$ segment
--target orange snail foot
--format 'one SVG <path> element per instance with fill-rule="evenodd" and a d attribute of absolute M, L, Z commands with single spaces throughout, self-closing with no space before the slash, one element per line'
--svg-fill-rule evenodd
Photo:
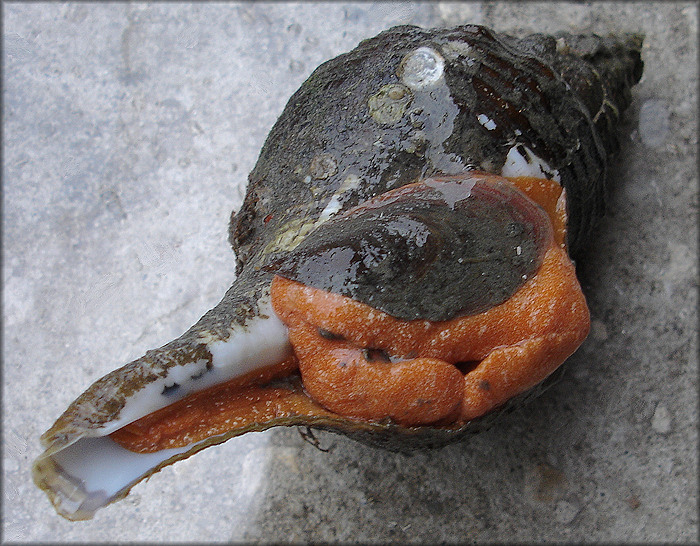
<path fill-rule="evenodd" d="M 538 273 L 526 282 L 509 300 L 482 313 L 441 322 L 403 321 L 344 296 L 317 289 L 277 276 L 273 280 L 271 290 L 273 309 L 290 328 L 290 339 L 300 363 L 301 374 L 307 392 L 327 409 L 343 415 L 373 420 L 389 417 L 407 426 L 457 420 L 465 422 L 481 416 L 543 380 L 577 349 L 589 332 L 590 316 L 574 268 L 564 249 L 554 243 L 550 248 Z M 477 360 L 477 366 L 463 376 L 454 364 Z"/>
<path fill-rule="evenodd" d="M 315 400 L 328 409 L 344 416 L 370 420 L 387 418 L 404 425 L 423 425 L 450 418 L 454 420 L 458 417 L 463 396 L 463 376 L 455 366 L 436 358 L 418 358 L 395 361 L 382 350 L 363 349 L 350 342 L 340 339 L 329 339 L 327 333 L 308 323 L 300 323 L 290 328 L 290 339 L 300 361 L 300 369 L 306 390 Z"/>
<path fill-rule="evenodd" d="M 563 334 L 554 334 L 525 341 L 518 345 L 495 349 L 480 364 L 464 377 L 465 387 L 461 415 L 462 421 L 469 421 L 485 414 L 511 398 L 542 381 L 565 361 L 580 343 L 579 336 L 575 331 Z"/>

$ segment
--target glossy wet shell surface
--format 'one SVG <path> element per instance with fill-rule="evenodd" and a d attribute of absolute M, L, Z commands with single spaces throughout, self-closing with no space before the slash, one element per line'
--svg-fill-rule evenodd
<path fill-rule="evenodd" d="M 428 30 L 407 26 L 393 28 L 361 43 L 356 49 L 320 65 L 292 97 L 268 136 L 252 173 L 242 208 L 232 216 L 229 237 L 237 255 L 237 279 L 219 304 L 181 337 L 97 381 L 72 404 L 41 439 L 50 454 L 86 435 L 95 436 L 123 415 L 127 401 L 154 381 L 162 381 L 174 370 L 199 359 L 212 369 L 211 340 L 227 340 L 234 324 L 243 328 L 262 312 L 258 304 L 273 276 L 262 269 L 296 248 L 311 232 L 330 217 L 387 191 L 442 172 L 462 172 L 469 167 L 498 174 L 512 168 L 513 155 L 529 160 L 540 176 L 557 176 L 566 190 L 568 209 L 568 243 L 573 257 L 584 244 L 595 216 L 602 210 L 607 160 L 617 147 L 613 124 L 629 102 L 631 85 L 641 77 L 641 37 L 634 35 L 607 38 L 561 34 L 557 36 L 534 35 L 521 39 L 500 35 L 483 27 L 471 25 L 449 29 Z M 528 150 L 547 163 L 546 169 Z"/>
<path fill-rule="evenodd" d="M 641 35 L 607 36 L 560 34 L 552 36 L 537 34 L 520 39 L 500 34 L 480 26 L 470 25 L 448 29 L 425 30 L 411 26 L 395 27 L 361 43 L 356 49 L 320 65 L 290 100 L 268 137 L 250 179 L 242 209 L 232 216 L 229 237 L 237 256 L 237 271 L 263 271 L 295 250 L 316 228 L 334 216 L 386 192 L 438 174 L 452 174 L 474 169 L 506 176 L 536 176 L 558 180 L 567 194 L 567 249 L 574 259 L 592 235 L 593 225 L 603 211 L 608 163 L 617 151 L 616 122 L 631 100 L 631 87 L 642 76 Z M 322 427 L 349 435 L 360 441 L 396 450 L 438 446 L 454 441 L 527 398 L 523 394 L 481 419 L 467 423 L 457 431 L 427 427 L 409 429 L 392 424 L 361 426 L 353 420 Z M 547 381 L 529 392 L 536 395 Z"/>
<path fill-rule="evenodd" d="M 456 316 L 475 314 L 505 302 L 529 278 L 536 273 L 552 237 L 551 222 L 545 211 L 504 179 L 474 175 L 434 178 L 384 194 L 322 224 L 279 263 L 270 268 L 280 275 L 312 287 L 350 297 L 399 319 L 441 321 L 452 319 Z"/>
<path fill-rule="evenodd" d="M 255 267 L 293 248 L 321 222 L 339 210 L 346 210 L 388 190 L 440 173 L 450 174 L 472 169 L 501 174 L 519 158 L 529 161 L 535 175 L 559 179 L 566 190 L 569 209 L 568 244 L 573 257 L 584 246 L 595 218 L 602 213 L 607 157 L 618 148 L 613 125 L 630 100 L 629 87 L 641 76 L 640 37 L 630 35 L 618 41 L 596 37 L 535 35 L 519 40 L 476 26 L 431 30 L 398 26 L 360 44 L 356 49 L 321 65 L 292 97 L 267 139 L 251 177 L 243 207 L 231 220 L 230 238 L 237 255 L 239 271 L 249 264 Z"/>

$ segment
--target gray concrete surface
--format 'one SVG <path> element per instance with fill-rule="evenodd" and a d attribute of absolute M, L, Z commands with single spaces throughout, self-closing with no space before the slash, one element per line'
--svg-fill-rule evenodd
<path fill-rule="evenodd" d="M 693 3 L 525 3 L 197 4 L 7 3 L 3 4 L 4 159 L 3 170 L 3 540 L 12 541 L 460 542 L 691 542 L 697 540 L 697 6 Z M 30 463 L 40 452 L 38 437 L 76 396 L 98 377 L 181 333 L 220 298 L 232 279 L 234 258 L 225 238 L 229 212 L 240 205 L 246 178 L 267 133 L 292 93 L 317 65 L 391 25 L 449 26 L 469 21 L 514 33 L 563 30 L 598 32 L 644 31 L 646 71 L 625 122 L 624 150 L 613 173 L 616 182 L 608 213 L 580 273 L 593 317 L 593 333 L 568 364 L 565 378 L 540 398 L 468 442 L 411 457 L 381 452 L 330 434 L 318 435 L 326 454 L 305 443 L 295 429 L 280 429 L 228 442 L 168 468 L 138 486 L 127 499 L 100 511 L 92 522 L 70 523 L 59 517 L 30 479 Z"/>

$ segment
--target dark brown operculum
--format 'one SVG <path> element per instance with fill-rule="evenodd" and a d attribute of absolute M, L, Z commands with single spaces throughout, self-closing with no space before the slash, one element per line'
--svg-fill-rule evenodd
<path fill-rule="evenodd" d="M 429 179 L 391 191 L 333 218 L 315 230 L 293 251 L 268 268 L 277 274 L 315 288 L 347 296 L 403 320 L 443 321 L 459 316 L 479 313 L 506 301 L 539 269 L 545 252 L 553 239 L 551 223 L 545 211 L 503 178 L 479 173 Z"/>

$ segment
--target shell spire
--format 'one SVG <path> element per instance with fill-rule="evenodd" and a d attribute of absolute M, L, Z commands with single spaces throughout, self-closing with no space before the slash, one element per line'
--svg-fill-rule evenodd
<path fill-rule="evenodd" d="M 606 36 L 560 33 L 555 35 L 556 42 L 556 55 L 552 55 L 552 62 L 569 86 L 583 102 L 590 113 L 607 158 L 608 163 L 619 152 L 618 123 L 622 114 L 628 107 L 632 100 L 631 88 L 641 79 L 644 66 L 641 56 L 644 35 L 631 33 L 619 36 Z M 587 195 L 577 195 L 570 193 L 571 198 L 590 201 L 591 219 L 587 227 L 582 227 L 581 238 L 589 239 L 596 219 L 603 215 L 608 188 L 604 186 L 603 190 L 596 188 L 591 193 L 593 199 L 587 199 Z M 599 181 L 605 185 L 612 183 L 606 172 Z M 578 212 L 575 208 L 569 211 L 575 225 Z"/>
<path fill-rule="evenodd" d="M 554 61 L 564 79 L 585 103 L 595 119 L 606 117 L 607 125 L 596 125 L 600 131 L 607 131 L 615 135 L 614 124 L 618 121 L 621 113 L 628 107 L 632 100 L 631 89 L 641 78 L 644 65 L 640 55 L 644 37 L 639 34 L 628 34 L 621 36 L 574 35 L 566 33 L 555 34 L 557 55 Z"/>

